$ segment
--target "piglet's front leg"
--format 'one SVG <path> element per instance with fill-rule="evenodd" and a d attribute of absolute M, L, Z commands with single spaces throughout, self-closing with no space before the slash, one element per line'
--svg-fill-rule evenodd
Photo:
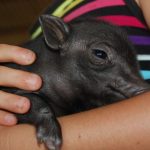
<path fill-rule="evenodd" d="M 17 115 L 17 116 L 19 123 L 28 123 L 32 124 L 36 127 L 37 133 L 37 137 L 39 143 L 44 142 L 46 146 L 49 150 L 59 150 L 62 142 L 62 138 L 61 129 L 59 124 L 55 116 L 53 110 L 52 112 L 51 106 L 47 104 L 41 96 L 34 94 L 19 94 L 29 98 L 31 102 L 31 107 L 28 113 L 22 115 L 18 114 Z"/>

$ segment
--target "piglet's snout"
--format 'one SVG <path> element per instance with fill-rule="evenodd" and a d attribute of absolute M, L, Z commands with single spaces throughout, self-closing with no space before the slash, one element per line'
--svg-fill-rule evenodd
<path fill-rule="evenodd" d="M 134 96 L 135 96 L 148 91 L 150 90 L 150 85 L 146 83 L 146 82 L 139 78 L 139 79 L 137 78 L 133 80 L 126 80 L 122 78 L 118 79 L 114 82 L 113 83 L 112 87 L 118 92 L 128 98 Z"/>

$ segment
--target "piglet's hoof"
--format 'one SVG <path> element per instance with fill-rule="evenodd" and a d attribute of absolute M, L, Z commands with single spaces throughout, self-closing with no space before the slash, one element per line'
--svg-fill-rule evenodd
<path fill-rule="evenodd" d="M 60 126 L 58 122 L 55 118 L 50 118 L 52 119 L 45 120 L 40 124 L 39 125 L 37 128 L 37 138 L 39 143 L 45 143 L 45 144 L 48 149 L 49 150 L 60 150 L 62 142 L 62 137 L 61 130 Z"/>

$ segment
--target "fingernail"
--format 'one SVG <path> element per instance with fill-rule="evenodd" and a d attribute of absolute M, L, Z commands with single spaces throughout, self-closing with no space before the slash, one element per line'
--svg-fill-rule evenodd
<path fill-rule="evenodd" d="M 41 84 L 41 80 L 39 76 L 37 75 L 31 74 L 33 75 L 29 75 L 31 76 L 27 79 L 26 80 L 27 83 L 30 89 L 34 90 L 38 90 L 36 89 L 40 88 Z"/>
<path fill-rule="evenodd" d="M 23 59 L 27 62 L 29 63 L 34 61 L 35 57 L 35 54 L 33 52 L 29 51 L 27 52 L 23 55 Z"/>
<path fill-rule="evenodd" d="M 4 118 L 5 122 L 9 124 L 15 123 L 16 122 L 16 118 L 12 115 L 6 115 Z"/>
<path fill-rule="evenodd" d="M 28 102 L 28 99 L 23 97 L 23 98 L 20 99 L 16 104 L 17 108 L 20 108 L 18 109 L 23 110 L 26 106 Z"/>

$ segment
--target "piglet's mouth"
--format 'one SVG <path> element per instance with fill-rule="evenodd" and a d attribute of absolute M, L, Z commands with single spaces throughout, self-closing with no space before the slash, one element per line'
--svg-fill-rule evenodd
<path fill-rule="evenodd" d="M 125 87 L 116 88 L 112 86 L 109 86 L 110 90 L 119 95 L 120 95 L 120 98 L 122 95 L 122 99 L 126 99 L 131 97 L 139 95 L 146 92 L 150 91 L 150 87 L 137 87 L 139 86 L 135 87 L 137 86 L 133 87 L 128 88 L 130 87 L 127 88 Z"/>

